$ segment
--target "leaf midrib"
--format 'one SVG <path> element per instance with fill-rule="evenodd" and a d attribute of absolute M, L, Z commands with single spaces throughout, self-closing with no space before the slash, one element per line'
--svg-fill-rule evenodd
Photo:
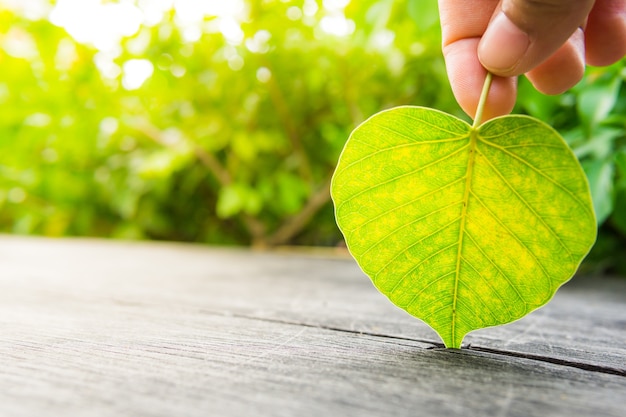
<path fill-rule="evenodd" d="M 467 169 L 465 177 L 466 181 L 464 192 L 460 222 L 459 233 L 456 268 L 455 275 L 454 284 L 451 327 L 451 347 L 460 348 L 460 342 L 457 347 L 456 334 L 456 310 L 458 298 L 458 290 L 462 257 L 463 240 L 465 232 L 465 225 L 467 217 L 467 209 L 470 196 L 470 192 L 475 162 L 476 150 L 478 131 L 475 127 L 470 127 L 468 151 L 469 152 L 468 159 Z"/>

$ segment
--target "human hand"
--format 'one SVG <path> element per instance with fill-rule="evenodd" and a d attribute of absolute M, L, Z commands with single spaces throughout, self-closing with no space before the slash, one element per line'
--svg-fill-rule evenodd
<path fill-rule="evenodd" d="M 601 66 L 613 63 L 626 56 L 626 0 L 438 0 L 442 29 L 443 49 L 448 75 L 455 97 L 465 112 L 474 117 L 487 70 L 491 71 L 494 76 L 483 115 L 483 120 L 510 113 L 515 103 L 517 90 L 517 75 L 525 74 L 538 91 L 548 94 L 559 94 L 574 86 L 583 76 L 586 63 Z"/>

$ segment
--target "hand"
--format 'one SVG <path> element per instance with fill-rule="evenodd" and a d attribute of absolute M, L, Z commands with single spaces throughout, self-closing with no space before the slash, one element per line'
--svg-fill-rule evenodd
<path fill-rule="evenodd" d="M 547 94 L 560 94 L 575 85 L 583 77 L 586 63 L 599 66 L 611 64 L 626 56 L 626 0 L 439 0 L 443 42 L 443 49 L 448 75 L 455 97 L 465 112 L 474 117 L 487 69 L 495 75 L 483 115 L 483 120 L 510 113 L 515 103 L 518 75 L 525 74 L 534 86 L 540 91 Z"/>

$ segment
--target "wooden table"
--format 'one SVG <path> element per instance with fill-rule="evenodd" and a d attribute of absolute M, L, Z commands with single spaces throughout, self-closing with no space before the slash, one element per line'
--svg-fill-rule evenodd
<path fill-rule="evenodd" d="M 459 350 L 445 350 L 431 329 L 390 304 L 371 284 L 351 259 L 328 252 L 259 252 L 162 243 L 130 243 L 96 240 L 53 240 L 1 236 L 0 245 L 0 417 L 89 416 L 423 416 L 626 416 L 626 279 L 578 277 L 561 289 L 549 305 L 513 324 L 472 333 L 464 341 L 472 346 Z"/>

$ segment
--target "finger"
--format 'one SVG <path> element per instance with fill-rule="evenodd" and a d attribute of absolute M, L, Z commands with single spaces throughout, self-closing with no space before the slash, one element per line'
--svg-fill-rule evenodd
<path fill-rule="evenodd" d="M 466 0 L 439 0 L 439 9 L 441 22 L 443 51 L 449 80 L 456 99 L 463 110 L 470 116 L 474 118 L 486 75 L 486 71 L 478 60 L 476 49 L 480 38 L 486 29 L 493 12 L 500 0 L 477 0 L 470 2 Z M 483 114 L 483 120 L 510 113 L 515 103 L 516 91 L 516 78 L 505 79 L 498 77 L 494 77 Z"/>
<path fill-rule="evenodd" d="M 527 77 L 535 87 L 539 91 L 545 94 L 561 94 L 579 82 L 583 77 L 585 70 L 585 41 L 582 29 L 578 29 L 570 38 L 566 43 L 544 62 L 526 74 Z"/>
<path fill-rule="evenodd" d="M 587 62 L 591 65 L 602 66 L 609 65 L 623 58 L 626 54 L 626 0 L 597 0 L 589 16 L 587 25 L 585 29 L 586 56 Z"/>
<path fill-rule="evenodd" d="M 457 41 L 445 47 L 444 51 L 447 71 L 454 95 L 461 107 L 470 117 L 474 118 L 487 72 L 481 64 L 477 56 L 478 38 L 471 38 Z M 483 112 L 483 121 L 502 115 L 510 113 L 514 107 L 516 96 L 516 77 L 505 78 L 494 76 Z"/>
<path fill-rule="evenodd" d="M 524 74 L 540 64 L 557 51 L 584 22 L 594 4 L 594 0 L 503 0 L 501 4 L 497 9 L 479 45 L 478 52 L 482 64 L 489 70 L 495 74 L 503 76 L 511 76 Z"/>
<path fill-rule="evenodd" d="M 480 38 L 486 29 L 494 11 L 500 0 L 477 0 L 473 1 L 461 0 L 439 0 L 439 10 L 442 34 L 443 48 L 459 40 L 471 38 Z"/>

